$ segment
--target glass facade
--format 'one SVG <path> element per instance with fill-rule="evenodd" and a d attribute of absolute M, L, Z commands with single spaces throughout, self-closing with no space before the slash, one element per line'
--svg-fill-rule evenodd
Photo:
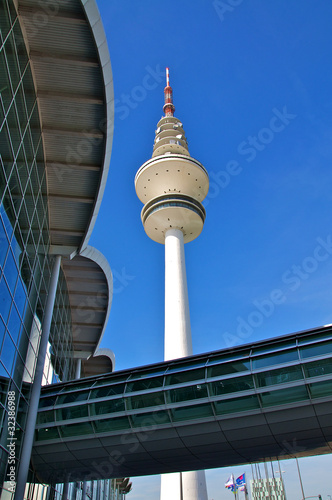
<path fill-rule="evenodd" d="M 286 500 L 286 496 L 283 481 L 279 478 L 275 478 L 261 479 L 255 479 L 250 481 L 251 493 L 252 500 L 264 500 L 268 498 L 272 500 Z"/>
<path fill-rule="evenodd" d="M 20 440 L 23 436 L 30 391 L 30 384 L 33 380 L 42 322 L 53 261 L 49 256 L 50 241 L 49 237 L 46 174 L 38 107 L 30 64 L 16 11 L 12 1 L 0 0 L 0 7 L 0 215 L 0 378 L 1 390 L 0 413 L 1 427 L 0 452 L 0 483 L 6 480 L 8 456 L 7 440 L 8 436 L 8 394 L 15 393 L 16 425 L 15 434 Z M 71 379 L 74 374 L 71 340 L 71 321 L 67 289 L 64 277 L 61 273 L 58 285 L 55 309 L 52 323 L 49 348 L 44 370 L 44 383 Z M 16 445 L 16 459 L 20 460 L 20 447 Z"/>
<path fill-rule="evenodd" d="M 145 368 L 102 376 L 92 379 L 84 381 L 43 388 L 40 404 L 36 434 L 36 441 L 56 439 L 80 435 L 85 436 L 100 432 L 114 433 L 137 428 L 139 426 L 169 427 L 173 423 L 200 419 L 210 420 L 227 414 L 256 413 L 270 407 L 285 405 L 293 406 L 298 401 L 310 401 L 332 395 L 332 354 L 331 350 L 332 328 L 326 328 L 324 334 L 320 331 L 305 344 L 303 339 L 307 337 L 295 336 L 291 343 L 288 338 L 282 342 L 254 346 L 249 350 L 238 348 L 237 355 L 214 353 L 189 360 L 167 362 L 156 368 Z"/>
<path fill-rule="evenodd" d="M 50 239 L 47 176 L 38 104 L 32 70 L 18 16 L 13 0 L 0 0 L 0 491 L 3 487 L 1 499 L 11 500 L 15 487 L 10 479 L 11 453 L 7 443 L 10 436 L 15 438 L 15 461 L 16 479 L 19 467 L 31 389 L 35 373 L 41 333 L 54 258 L 50 256 Z M 44 366 L 43 385 L 75 378 L 76 361 L 73 354 L 72 317 L 66 279 L 60 268 L 47 352 Z M 115 480 L 106 480 L 70 485 L 68 498 L 83 498 L 83 490 L 90 499 L 102 498 L 118 500 L 124 496 L 122 483 Z M 26 498 L 61 498 L 64 485 L 42 485 L 37 483 L 31 470 L 25 493 Z M 83 418 L 88 409 L 84 406 L 69 409 L 65 407 L 57 411 L 57 418 L 64 420 L 74 417 Z M 70 423 L 64 427 L 63 432 L 68 435 L 86 432 L 91 424 L 83 423 L 73 429 Z M 57 429 L 48 433 L 42 431 L 48 439 L 57 435 Z M 67 404 L 71 398 L 65 395 L 62 403 Z M 51 419 L 51 415 L 46 413 L 42 418 Z"/>

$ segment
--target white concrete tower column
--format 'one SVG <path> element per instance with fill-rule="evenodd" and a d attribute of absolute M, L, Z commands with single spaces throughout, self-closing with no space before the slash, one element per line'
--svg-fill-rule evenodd
<path fill-rule="evenodd" d="M 136 193 L 144 205 L 141 216 L 145 231 L 152 240 L 165 245 L 165 346 L 164 359 L 169 360 L 193 355 L 190 321 L 185 259 L 184 244 L 194 240 L 202 231 L 205 218 L 205 210 L 202 203 L 208 192 L 209 181 L 207 172 L 202 164 L 190 156 L 182 123 L 174 115 L 172 89 L 169 84 L 168 68 L 166 72 L 165 103 L 163 108 L 165 115 L 158 122 L 154 144 L 152 158 L 143 164 L 138 171 L 135 178 Z M 161 500 L 207 500 L 207 491 L 204 471 L 163 474 L 161 481 Z"/>
<path fill-rule="evenodd" d="M 186 271 L 183 235 L 181 229 L 167 229 L 165 237 L 165 333 L 164 356 L 165 361 L 172 359 L 193 355 L 190 321 Z"/>

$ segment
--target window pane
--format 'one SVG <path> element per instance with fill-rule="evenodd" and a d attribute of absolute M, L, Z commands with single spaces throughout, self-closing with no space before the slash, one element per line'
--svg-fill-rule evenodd
<path fill-rule="evenodd" d="M 128 410 L 134 410 L 148 407 L 161 405 L 165 404 L 163 392 L 159 391 L 158 392 L 140 395 L 138 396 L 134 396 L 126 398 L 126 405 Z"/>
<path fill-rule="evenodd" d="M 19 336 L 21 328 L 21 320 L 15 307 L 13 303 L 7 327 L 15 344 L 17 345 L 17 343 Z"/>
<path fill-rule="evenodd" d="M 37 424 L 41 424 L 45 423 L 54 422 L 54 414 L 53 410 L 47 410 L 49 411 L 40 412 L 38 413 L 37 420 Z"/>
<path fill-rule="evenodd" d="M 2 362 L 9 374 L 11 374 L 12 366 L 14 361 L 15 355 L 16 352 L 15 347 L 8 333 L 6 333 L 2 348 L 1 355 L 1 360 Z"/>
<path fill-rule="evenodd" d="M 174 403 L 208 397 L 207 389 L 206 384 L 199 384 L 192 386 L 179 388 L 166 391 L 166 399 L 168 403 Z"/>
<path fill-rule="evenodd" d="M 181 408 L 177 408 L 170 410 L 171 414 L 172 421 L 180 421 L 193 419 L 197 419 L 206 417 L 213 416 L 213 412 L 210 404 L 204 404 L 200 405 L 189 406 Z"/>
<path fill-rule="evenodd" d="M 57 405 L 66 404 L 74 402 L 83 401 L 87 400 L 89 393 L 89 391 L 80 391 L 82 392 L 65 393 L 59 396 L 57 401 Z"/>
<path fill-rule="evenodd" d="M 132 382 L 127 383 L 126 390 L 126 392 L 142 391 L 145 390 L 162 387 L 163 385 L 163 377 L 155 377 L 157 378 L 148 379 L 144 380 L 144 379 Z"/>
<path fill-rule="evenodd" d="M 200 367 L 204 367 L 205 363 L 205 361 L 199 361 L 195 362 L 191 362 L 177 363 L 172 366 L 172 364 L 168 370 L 167 369 L 167 374 L 170 374 L 174 372 L 185 371 L 186 371 Z"/>
<path fill-rule="evenodd" d="M 0 219 L 0 264 L 3 268 L 5 258 L 6 258 L 7 253 L 8 249 L 8 242 L 6 233 L 4 227 L 4 223 L 1 216 Z"/>
<path fill-rule="evenodd" d="M 130 425 L 129 421 L 127 417 L 119 417 L 117 418 L 112 418 L 100 420 L 95 420 L 94 423 L 95 431 L 98 432 L 108 432 L 125 429 L 130 429 Z"/>
<path fill-rule="evenodd" d="M 79 405 L 81 406 L 76 406 L 58 409 L 56 411 L 56 419 L 57 421 L 62 420 L 66 420 L 88 416 L 88 410 L 87 405 Z"/>
<path fill-rule="evenodd" d="M 304 366 L 305 373 L 307 377 L 313 377 L 325 375 L 330 374 L 332 373 L 332 364 L 331 359 L 325 359 L 323 360 L 317 361 L 310 363 L 306 363 Z"/>
<path fill-rule="evenodd" d="M 261 399 L 263 407 L 272 406 L 290 403 L 294 403 L 297 401 L 304 400 L 308 399 L 308 394 L 305 386 L 294 387 L 285 389 L 277 390 L 272 392 L 268 392 L 260 394 Z"/>
<path fill-rule="evenodd" d="M 123 393 L 125 388 L 124 384 L 119 384 L 117 385 L 113 385 L 99 388 L 91 390 L 91 394 L 89 399 L 94 399 L 106 397 L 114 395 L 118 395 Z"/>
<path fill-rule="evenodd" d="M 124 402 L 122 398 L 119 398 L 119 399 L 104 401 L 94 403 L 90 405 L 90 410 L 92 415 L 99 415 L 123 411 L 125 410 Z"/>
<path fill-rule="evenodd" d="M 60 431 L 63 438 L 64 437 L 68 437 L 82 435 L 93 434 L 93 429 L 91 423 L 87 422 L 82 422 L 84 423 L 80 423 L 65 425 L 61 425 Z"/>
<path fill-rule="evenodd" d="M 170 419 L 168 413 L 165 411 L 158 411 L 154 412 L 150 412 L 136 415 L 131 415 L 130 417 L 133 427 L 137 428 L 138 427 L 142 427 L 142 428 L 160 425 L 165 423 L 169 423 Z"/>
<path fill-rule="evenodd" d="M 234 398 L 222 401 L 214 402 L 215 411 L 219 415 L 230 413 L 233 413 L 246 411 L 260 408 L 258 399 L 256 395 L 248 396 L 238 398 Z"/>
<path fill-rule="evenodd" d="M 240 359 L 249 358 L 250 352 L 251 351 L 241 351 L 243 352 L 236 353 L 224 354 L 221 356 L 215 355 L 217 356 L 211 356 L 208 361 L 208 366 L 216 364 L 224 364 L 231 361 L 233 362 L 238 360 Z"/>
<path fill-rule="evenodd" d="M 272 385 L 285 383 L 297 380 L 304 378 L 303 377 L 302 371 L 300 366 L 290 366 L 292 367 L 284 368 L 280 369 L 257 374 L 255 376 L 256 382 L 259 387 L 263 387 Z"/>
<path fill-rule="evenodd" d="M 4 273 L 9 287 L 11 290 L 13 294 L 14 292 L 14 288 L 16 283 L 18 272 L 13 255 L 11 249 L 10 250 L 7 254 L 7 257 L 4 269 Z"/>
<path fill-rule="evenodd" d="M 77 390 L 78 391 L 85 389 L 89 389 L 92 385 L 93 382 L 90 381 L 90 382 L 79 383 L 75 384 L 74 383 L 69 386 L 68 385 L 68 390 L 73 391 L 73 392 Z"/>
<path fill-rule="evenodd" d="M 226 379 L 209 383 L 209 388 L 211 396 L 217 396 L 234 392 L 243 391 L 249 390 L 254 388 L 253 380 L 251 376 L 246 376 L 230 379 Z"/>
<path fill-rule="evenodd" d="M 314 345 L 308 346 L 304 346 L 300 348 L 301 358 L 305 358 L 317 356 L 324 355 L 331 353 L 332 353 L 332 341 L 327 341 L 329 342 L 325 342 Z"/>
<path fill-rule="evenodd" d="M 292 347 L 296 348 L 296 340 L 294 339 L 286 342 L 284 341 L 279 342 L 271 344 L 270 343 L 266 345 L 259 347 L 254 348 L 253 351 L 253 355 L 264 354 L 272 354 L 276 352 L 279 352 L 288 348 L 292 348 Z"/>
<path fill-rule="evenodd" d="M 40 399 L 39 404 L 39 408 L 44 408 L 50 406 L 54 406 L 56 398 L 58 397 L 54 396 L 52 397 L 45 397 Z"/>
<path fill-rule="evenodd" d="M 281 353 L 268 355 L 261 357 L 253 359 L 253 369 L 255 369 L 286 363 L 298 360 L 298 354 L 296 350 L 292 351 L 282 352 Z"/>
<path fill-rule="evenodd" d="M 131 374 L 130 379 L 131 380 L 136 380 L 144 378 L 150 378 L 154 376 L 161 375 L 163 375 L 165 372 L 166 368 L 155 368 L 157 369 L 153 369 L 145 371 L 134 373 Z"/>
<path fill-rule="evenodd" d="M 317 342 L 317 340 L 331 338 L 332 335 L 331 326 L 320 333 L 314 333 L 313 335 L 309 335 L 299 339 L 298 342 L 299 345 L 303 345 L 308 343 Z"/>
<path fill-rule="evenodd" d="M 208 367 L 208 371 L 207 372 L 208 378 L 217 377 L 234 373 L 237 373 L 246 371 L 250 370 L 250 362 L 248 361 L 236 361 L 238 362 L 226 363 L 225 363 Z"/>
<path fill-rule="evenodd" d="M 311 395 L 314 398 L 323 397 L 332 395 L 332 381 L 328 379 L 328 381 L 321 382 L 309 385 L 310 389 Z"/>
<path fill-rule="evenodd" d="M 51 427 L 53 428 L 43 429 L 38 429 L 36 432 L 36 440 L 39 441 L 47 440 L 51 439 L 55 439 L 59 438 L 59 435 L 57 427 Z"/>
<path fill-rule="evenodd" d="M 4 278 L 3 278 L 1 279 L 0 280 L 0 312 L 5 323 L 7 322 L 8 316 L 10 309 L 12 298 Z"/>
<path fill-rule="evenodd" d="M 206 369 L 202 368 L 201 369 L 186 371 L 188 372 L 183 372 L 175 373 L 166 377 L 166 381 L 165 384 L 168 385 L 178 384 L 182 383 L 191 382 L 191 381 L 205 379 L 205 370 Z"/>

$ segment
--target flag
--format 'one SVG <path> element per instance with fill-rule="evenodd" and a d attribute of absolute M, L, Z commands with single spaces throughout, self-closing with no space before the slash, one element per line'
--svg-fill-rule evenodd
<path fill-rule="evenodd" d="M 232 474 L 225 484 L 225 488 L 227 488 L 233 491 L 237 489 L 237 485 L 235 483 L 233 474 Z"/>
<path fill-rule="evenodd" d="M 236 480 L 236 485 L 245 485 L 246 483 L 245 477 L 245 473 L 243 473 L 243 474 L 239 476 Z"/>

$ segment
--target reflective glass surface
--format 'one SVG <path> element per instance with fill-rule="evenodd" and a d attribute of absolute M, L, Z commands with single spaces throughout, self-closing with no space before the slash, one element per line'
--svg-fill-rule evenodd
<path fill-rule="evenodd" d="M 291 366 L 289 367 L 275 370 L 271 370 L 261 373 L 255 374 L 256 383 L 258 387 L 264 387 L 277 384 L 281 384 L 290 382 L 304 378 L 303 377 L 302 370 L 300 366 Z"/>
<path fill-rule="evenodd" d="M 171 422 L 168 413 L 165 411 L 156 411 L 154 412 L 149 412 L 141 414 L 131 415 L 130 418 L 132 423 L 132 427 L 137 428 L 142 428 L 142 430 L 147 427 L 152 427 Z"/>
<path fill-rule="evenodd" d="M 36 431 L 36 440 L 38 441 L 42 441 L 46 440 L 55 439 L 59 438 L 59 435 L 57 427 L 53 427 L 49 428 L 45 428 L 39 429 Z"/>
<path fill-rule="evenodd" d="M 97 420 L 94 421 L 94 425 L 96 432 L 112 432 L 126 429 L 130 429 L 130 425 L 129 421 L 127 417 L 117 417 L 117 418 Z"/>
<path fill-rule="evenodd" d="M 215 410 L 216 414 L 221 415 L 229 413 L 233 413 L 246 411 L 260 408 L 259 401 L 256 395 L 246 396 L 238 398 L 233 398 L 220 401 L 213 403 Z"/>
<path fill-rule="evenodd" d="M 325 359 L 317 361 L 316 361 L 309 363 L 305 363 L 304 366 L 305 373 L 306 377 L 312 377 L 328 375 L 332 373 L 332 363 L 331 359 Z"/>
<path fill-rule="evenodd" d="M 87 418 L 94 428 L 86 428 L 82 436 L 93 429 L 97 432 L 120 432 L 124 429 L 152 428 L 159 424 L 172 426 L 177 422 L 183 422 L 195 419 L 218 418 L 224 415 L 251 412 L 257 413 L 267 408 L 285 404 L 293 406 L 298 402 L 313 398 L 332 396 L 332 384 L 331 380 L 309 384 L 304 377 L 329 377 L 332 372 L 332 365 L 329 359 L 302 362 L 299 356 L 297 346 L 290 350 L 288 346 L 297 344 L 295 337 L 285 343 L 285 350 L 278 344 L 265 345 L 260 349 L 252 349 L 253 355 L 245 359 L 236 359 L 236 352 L 231 354 L 234 359 L 223 363 L 219 362 L 224 357 L 213 354 L 212 361 L 218 360 L 218 363 L 209 363 L 209 355 L 193 362 L 173 361 L 156 367 L 154 371 L 142 369 L 131 374 L 130 370 L 120 375 L 120 380 L 127 380 L 127 383 L 116 383 L 119 379 L 116 374 L 107 375 L 96 381 L 91 380 L 92 390 L 88 389 L 73 391 L 73 385 L 61 386 L 61 391 L 55 405 L 57 418 Z M 44 388 L 40 408 L 47 408 L 46 404 L 54 404 L 52 388 Z M 306 353 L 314 346 L 314 353 L 321 352 L 326 358 L 326 346 L 330 343 L 322 341 L 310 346 L 304 345 Z M 52 414 L 46 410 L 37 423 L 41 427 L 50 427 Z M 70 405 L 73 401 L 74 409 L 83 407 L 82 412 L 64 414 L 60 404 Z M 99 418 L 117 412 L 126 412 L 126 416 Z M 79 398 L 83 405 L 78 405 Z"/>
<path fill-rule="evenodd" d="M 122 394 L 124 391 L 125 385 L 123 384 L 116 384 L 108 386 L 93 389 L 90 394 L 90 399 L 94 399 L 106 397 L 116 395 Z"/>
<path fill-rule="evenodd" d="M 21 436 L 25 425 L 31 383 L 34 376 L 41 329 L 53 261 L 49 256 L 50 243 L 46 172 L 38 105 L 30 63 L 16 10 L 12 0 L 0 0 L 0 234 L 0 377 L 7 381 L 7 390 L 15 393 L 18 426 L 17 435 Z M 45 381 L 66 380 L 74 375 L 74 366 L 70 361 L 72 352 L 71 337 L 71 318 L 66 283 L 61 271 L 54 314 L 52 321 L 50 340 L 52 345 L 49 349 L 44 370 Z M 6 442 L 5 408 L 0 407 L 0 443 Z M 5 475 L 8 451 L 4 446 L 0 466 L 0 486 Z M 54 429 L 40 430 L 39 438 L 49 439 Z M 20 461 L 20 446 L 16 447 L 16 460 Z M 52 418 L 46 412 L 42 418 L 45 423 Z"/>
<path fill-rule="evenodd" d="M 61 425 L 59 429 L 60 432 L 63 437 L 82 436 L 90 434 L 93 434 L 93 428 L 90 422 L 83 422 L 82 423 L 78 423 L 65 425 Z"/>
<path fill-rule="evenodd" d="M 313 398 L 317 398 L 322 397 L 331 396 L 332 392 L 332 381 L 330 380 L 326 381 L 318 382 L 314 384 L 310 384 L 310 389 L 311 397 Z"/>
<path fill-rule="evenodd" d="M 199 368 L 201 369 L 183 371 L 169 375 L 166 376 L 165 385 L 169 385 L 180 384 L 203 379 L 205 378 L 205 369 L 203 368 Z"/>
<path fill-rule="evenodd" d="M 56 413 L 56 419 L 57 421 L 62 420 L 67 420 L 85 417 L 89 416 L 88 415 L 88 409 L 86 405 L 80 405 L 78 406 L 72 406 L 64 408 L 57 409 L 55 413 Z"/>
<path fill-rule="evenodd" d="M 177 421 L 196 419 L 209 417 L 213 415 L 213 412 L 210 404 L 203 404 L 201 405 L 195 405 L 178 408 L 175 408 L 170 410 L 172 421 L 176 422 Z"/>
<path fill-rule="evenodd" d="M 302 346 L 300 349 L 301 357 L 304 358 L 312 357 L 331 354 L 332 352 L 332 339 L 331 341 L 323 342 L 324 343 L 315 344 L 307 346 Z"/>
<path fill-rule="evenodd" d="M 131 382 L 128 382 L 126 388 L 126 392 L 130 392 L 141 391 L 157 388 L 162 387 L 163 385 L 163 377 L 157 377 L 155 378 L 151 378 L 143 379 Z"/>
<path fill-rule="evenodd" d="M 188 386 L 174 389 L 166 391 L 166 399 L 168 403 L 176 403 L 184 401 L 200 399 L 201 398 L 205 398 L 208 396 L 206 384 L 198 384 L 196 385 Z"/>
<path fill-rule="evenodd" d="M 122 398 L 118 398 L 116 399 L 112 399 L 94 403 L 89 405 L 91 415 L 99 415 L 112 413 L 116 412 L 120 412 L 125 410 L 124 400 Z"/>
<path fill-rule="evenodd" d="M 147 407 L 156 406 L 165 404 L 164 393 L 160 391 L 156 392 L 142 394 L 137 396 L 133 396 L 126 398 L 126 405 L 128 410 L 132 410 L 141 409 Z"/>
<path fill-rule="evenodd" d="M 234 392 L 250 390 L 254 388 L 254 384 L 251 376 L 245 376 L 243 377 L 239 377 L 232 379 L 225 379 L 209 383 L 209 389 L 211 396 L 217 396 Z"/>
<path fill-rule="evenodd" d="M 260 395 L 263 407 L 270 406 L 280 405 L 289 403 L 293 404 L 298 401 L 305 400 L 309 398 L 307 390 L 305 386 L 298 386 L 285 389 L 277 390 L 269 392 L 265 392 Z"/>
<path fill-rule="evenodd" d="M 231 363 L 217 364 L 219 365 L 209 366 L 207 370 L 207 374 L 209 378 L 215 377 L 219 377 L 225 375 L 231 374 L 238 373 L 250 370 L 250 360 L 244 361 L 235 361 Z"/>
<path fill-rule="evenodd" d="M 283 352 L 278 353 L 274 353 L 268 354 L 262 357 L 254 358 L 252 362 L 253 369 L 257 369 L 265 367 L 292 362 L 298 360 L 298 355 L 297 350 L 292 350 L 290 351 Z"/>

